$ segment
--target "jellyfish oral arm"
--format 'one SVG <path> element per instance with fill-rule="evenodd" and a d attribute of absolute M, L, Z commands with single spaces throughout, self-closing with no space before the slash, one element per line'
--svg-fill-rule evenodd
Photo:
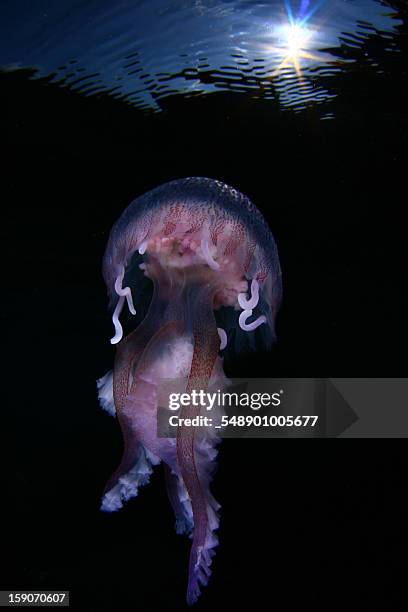
<path fill-rule="evenodd" d="M 132 425 L 132 421 L 123 413 L 127 398 L 132 386 L 132 380 L 131 371 L 137 367 L 146 347 L 158 331 L 158 321 L 160 314 L 160 304 L 152 304 L 146 317 L 136 329 L 123 339 L 117 348 L 115 356 L 113 375 L 113 396 L 109 399 L 115 408 L 122 432 L 124 443 L 123 454 L 119 465 L 106 484 L 104 494 L 103 509 L 111 511 L 120 508 L 122 504 L 121 499 L 127 499 L 128 492 L 121 487 L 121 481 L 135 465 L 140 455 L 140 444 L 137 432 Z M 106 398 L 104 397 L 103 407 L 106 407 Z M 115 496 L 117 503 L 112 503 Z M 140 466 L 143 470 L 143 460 Z M 110 492 L 115 488 L 115 494 Z"/>
<path fill-rule="evenodd" d="M 194 432 L 180 425 L 177 432 L 177 455 L 182 477 L 190 498 L 193 512 L 194 524 L 193 540 L 190 556 L 187 601 L 190 605 L 196 602 L 200 593 L 200 585 L 206 585 L 209 580 L 211 560 L 214 553 L 213 547 L 219 542 L 213 532 L 218 527 L 217 504 L 201 480 L 197 468 L 195 448 Z M 208 384 L 219 349 L 220 343 L 211 303 L 208 300 L 207 307 L 202 303 L 202 315 L 194 324 L 194 350 L 190 374 L 186 392 L 191 392 L 194 388 L 206 386 Z M 182 410 L 182 417 L 191 417 L 195 415 L 190 406 Z"/>

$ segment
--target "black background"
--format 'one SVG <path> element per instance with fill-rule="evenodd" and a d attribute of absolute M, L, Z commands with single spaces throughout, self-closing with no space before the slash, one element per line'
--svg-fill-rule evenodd
<path fill-rule="evenodd" d="M 245 96 L 222 93 L 190 100 L 175 96 L 163 103 L 163 113 L 151 117 L 105 96 L 87 99 L 42 80 L 31 81 L 27 72 L 1 74 L 2 185 L 2 243 L 5 249 L 2 291 L 4 352 L 6 371 L 4 382 L 2 498 L 1 589 L 70 589 L 72 608 L 91 610 L 184 610 L 189 543 L 176 535 L 160 467 L 147 487 L 117 515 L 99 513 L 101 490 L 121 457 L 121 436 L 116 422 L 98 408 L 94 381 L 112 366 L 113 349 L 108 341 L 112 332 L 99 265 L 111 225 L 131 199 L 167 180 L 187 176 L 207 176 L 223 180 L 247 194 L 266 216 L 278 244 L 283 274 L 284 298 L 277 328 L 278 343 L 272 355 L 257 354 L 230 365 L 230 373 L 243 376 L 381 377 L 405 376 L 406 364 L 406 201 L 407 89 L 404 55 L 380 77 L 358 70 L 339 77 L 334 121 L 322 121 L 313 107 L 296 116 Z M 224 440 L 213 492 L 222 505 L 220 540 L 212 578 L 195 609 L 235 608 L 288 610 L 306 606 L 316 609 L 400 609 L 406 596 L 403 576 L 407 527 L 407 449 L 405 440 Z"/>

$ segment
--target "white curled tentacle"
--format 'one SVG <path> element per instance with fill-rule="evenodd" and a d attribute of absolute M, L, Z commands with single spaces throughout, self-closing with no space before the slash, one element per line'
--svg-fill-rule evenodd
<path fill-rule="evenodd" d="M 261 325 L 266 322 L 266 317 L 263 315 L 259 316 L 256 320 L 251 323 L 247 324 L 246 322 L 248 318 L 252 316 L 252 310 L 243 310 L 239 317 L 239 324 L 240 328 L 244 331 L 252 331 Z"/>
<path fill-rule="evenodd" d="M 259 301 L 259 284 L 256 279 L 252 279 L 251 286 L 251 295 L 248 300 L 245 293 L 238 293 L 238 302 L 240 306 L 243 310 L 253 310 L 257 305 Z"/>
<path fill-rule="evenodd" d="M 147 247 L 148 243 L 148 240 L 144 240 L 140 245 L 138 249 L 139 254 L 142 255 L 146 252 Z"/>
<path fill-rule="evenodd" d="M 129 310 L 133 316 L 136 312 L 133 303 L 132 295 L 130 287 L 123 288 L 122 285 L 124 274 L 124 269 L 122 266 L 122 270 L 116 279 L 115 284 L 115 290 L 118 295 L 126 297 L 127 302 Z"/>
<path fill-rule="evenodd" d="M 220 269 L 220 265 L 213 258 L 209 250 L 209 245 L 208 240 L 207 238 L 203 238 L 202 240 L 201 238 L 201 248 L 202 254 L 206 262 L 211 269 L 219 271 L 218 270 Z"/>
<path fill-rule="evenodd" d="M 116 306 L 113 314 L 112 319 L 115 329 L 115 333 L 114 337 L 110 339 L 111 344 L 117 344 L 122 338 L 123 334 L 123 330 L 121 324 L 119 320 L 119 316 L 123 307 L 125 299 L 124 296 L 120 296 Z"/>
<path fill-rule="evenodd" d="M 222 328 L 217 328 L 217 329 L 221 344 L 220 345 L 220 350 L 224 350 L 226 348 L 227 344 L 227 335 L 224 329 Z"/>

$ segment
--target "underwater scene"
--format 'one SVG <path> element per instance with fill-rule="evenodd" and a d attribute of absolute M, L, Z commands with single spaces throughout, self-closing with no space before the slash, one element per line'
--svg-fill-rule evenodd
<path fill-rule="evenodd" d="M 6 252 L 2 297 L 5 344 L 4 467 L 2 478 L 3 565 L 0 582 L 0 605 L 67 607 L 80 610 L 196 610 L 237 609 L 400 610 L 406 602 L 403 553 L 407 534 L 406 369 L 405 348 L 407 344 L 406 231 L 408 116 L 408 2 L 404 0 L 4 0 L 0 5 L 0 129 L 2 148 L 2 241 Z M 290 438 L 361 438 L 344 442 L 280 441 Z"/>

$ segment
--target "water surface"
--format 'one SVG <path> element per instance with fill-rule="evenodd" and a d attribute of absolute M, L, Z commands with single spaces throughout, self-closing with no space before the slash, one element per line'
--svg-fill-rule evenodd
<path fill-rule="evenodd" d="M 139 108 L 159 112 L 166 97 L 177 94 L 189 97 L 228 91 L 247 94 L 252 98 L 274 101 L 280 108 L 298 111 L 312 105 L 322 105 L 321 118 L 332 118 L 336 110 L 327 103 L 336 97 L 336 78 L 345 71 L 364 69 L 382 75 L 385 69 L 373 51 L 373 44 L 392 59 L 400 52 L 395 37 L 402 22 L 395 11 L 376 0 L 276 0 L 268 2 L 249 0 L 124 0 L 116 2 L 104 0 L 69 0 L 64 2 L 16 0 L 2 5 L 0 27 L 0 65 L 4 68 L 28 67 L 36 70 L 36 76 L 49 76 L 51 80 L 87 96 L 105 92 Z"/>

